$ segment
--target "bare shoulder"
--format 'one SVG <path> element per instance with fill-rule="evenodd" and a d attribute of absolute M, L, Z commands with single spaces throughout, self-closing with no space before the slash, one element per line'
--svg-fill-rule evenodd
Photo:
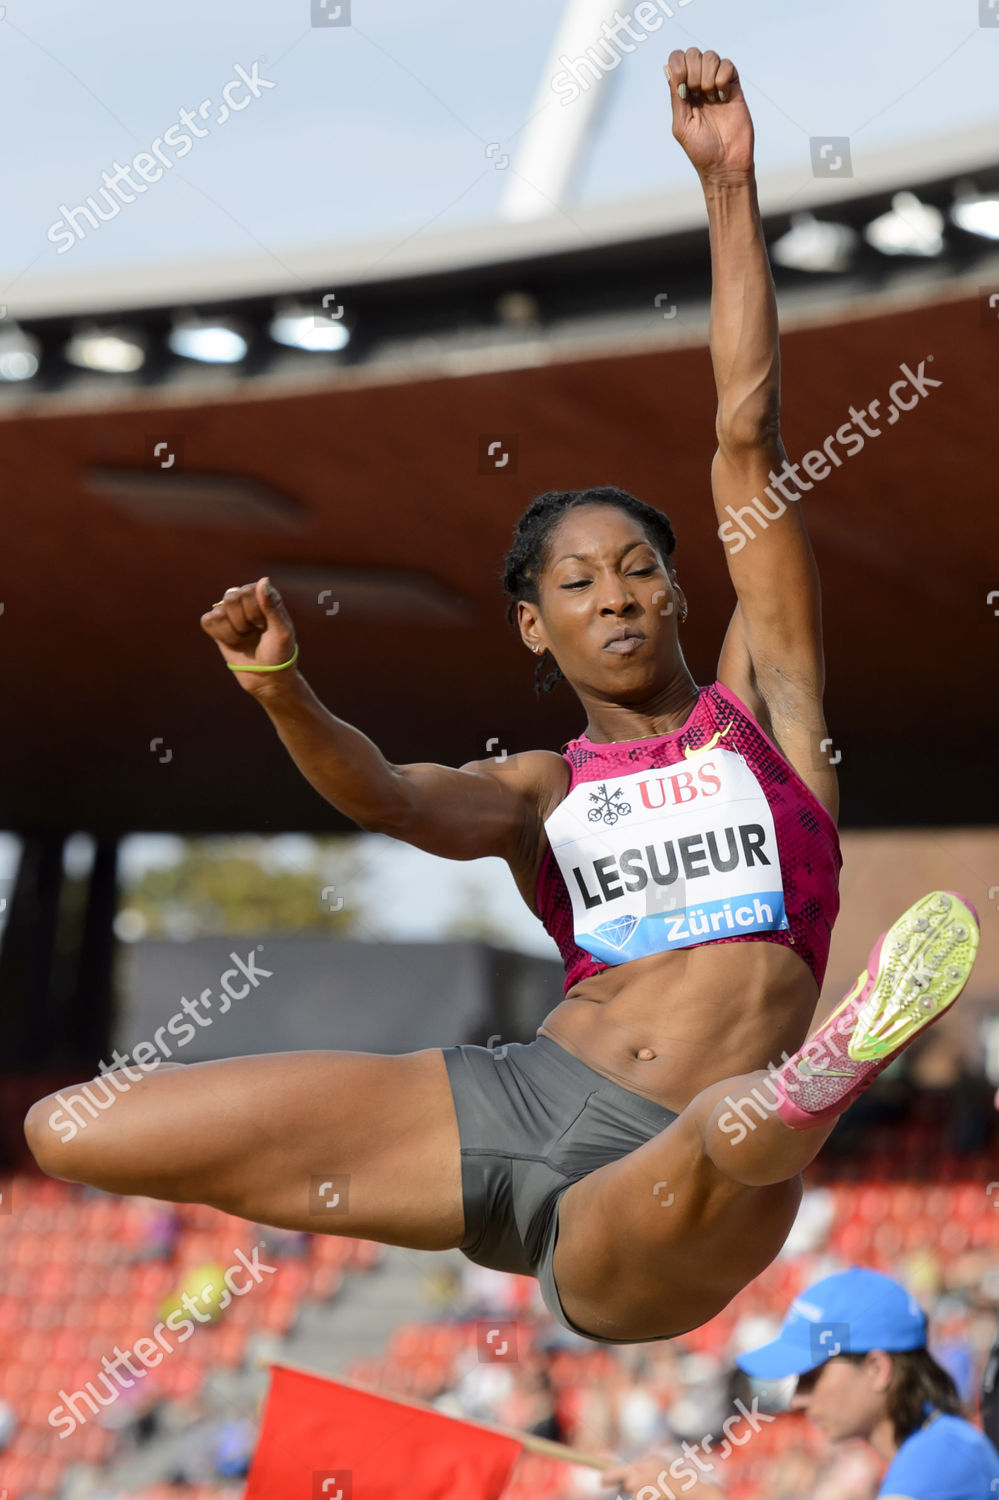
<path fill-rule="evenodd" d="M 538 813 L 542 821 L 564 796 L 568 786 L 570 773 L 567 763 L 559 753 L 542 748 L 518 753 L 500 758 L 492 757 L 467 763 L 461 769 L 490 775 L 526 800 Z"/>
<path fill-rule="evenodd" d="M 523 807 L 524 814 L 520 826 L 520 836 L 505 856 L 519 891 L 534 916 L 539 916 L 536 898 L 538 880 L 547 844 L 544 821 L 567 793 L 570 777 L 570 767 L 559 753 L 547 750 L 532 750 L 511 755 L 499 760 L 493 758 L 470 763 L 461 769 L 479 771 L 494 777 L 505 787 L 516 794 Z"/>

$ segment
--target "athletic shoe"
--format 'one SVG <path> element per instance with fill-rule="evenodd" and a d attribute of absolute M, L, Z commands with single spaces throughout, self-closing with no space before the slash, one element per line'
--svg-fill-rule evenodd
<path fill-rule="evenodd" d="M 795 1129 L 811 1129 L 840 1115 L 913 1040 L 941 1017 L 960 995 L 972 970 L 979 943 L 979 922 L 973 905 L 956 892 L 934 891 L 914 904 L 874 943 L 865 969 L 839 1006 L 793 1056 L 773 1075 L 777 1089 L 777 1114 Z"/>

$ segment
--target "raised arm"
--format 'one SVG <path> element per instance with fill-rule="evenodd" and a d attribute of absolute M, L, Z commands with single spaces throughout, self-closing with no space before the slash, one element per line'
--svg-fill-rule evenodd
<path fill-rule="evenodd" d="M 780 383 L 776 301 L 759 210 L 753 160 L 753 126 L 734 65 L 716 52 L 673 51 L 668 64 L 675 136 L 699 173 L 708 212 L 712 274 L 710 349 L 717 391 L 716 450 L 711 471 L 713 498 L 731 578 L 739 601 L 721 655 L 718 676 L 752 707 L 764 711 L 792 760 L 806 759 L 824 728 L 821 704 L 824 680 L 818 575 L 780 432 Z"/>
<path fill-rule="evenodd" d="M 539 758 L 547 752 L 530 752 L 498 762 L 486 758 L 457 768 L 427 763 L 396 765 L 388 761 L 369 736 L 326 710 L 295 665 L 276 672 L 235 671 L 232 676 L 261 703 L 299 770 L 319 794 L 366 831 L 383 832 L 443 857 L 462 860 L 494 855 L 516 861 L 536 834 L 542 771 Z M 295 648 L 294 626 L 278 594 L 265 578 L 227 591 L 221 603 L 201 617 L 202 627 L 216 642 L 225 660 L 237 667 L 271 665 L 290 660 Z"/>
<path fill-rule="evenodd" d="M 540 788 L 536 752 L 509 757 L 501 763 L 487 758 L 455 768 L 435 763 L 391 764 L 366 734 L 328 712 L 302 677 L 293 682 L 271 685 L 256 693 L 296 766 L 322 796 L 366 831 L 384 833 L 431 853 L 458 861 L 498 855 L 514 865 L 523 859 L 532 840 L 536 843 Z"/>

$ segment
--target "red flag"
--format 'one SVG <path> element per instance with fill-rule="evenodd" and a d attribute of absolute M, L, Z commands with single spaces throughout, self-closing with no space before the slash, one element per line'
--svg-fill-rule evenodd
<path fill-rule="evenodd" d="M 497 1500 L 507 1483 L 522 1446 L 517 1440 L 421 1407 L 352 1388 L 324 1378 L 275 1366 L 258 1441 L 244 1500 L 401 1500 Z"/>

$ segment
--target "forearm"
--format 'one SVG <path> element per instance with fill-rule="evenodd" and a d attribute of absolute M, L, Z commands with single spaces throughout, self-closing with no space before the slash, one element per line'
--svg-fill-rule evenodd
<path fill-rule="evenodd" d="M 363 828 L 373 829 L 391 821 L 398 810 L 400 787 L 397 775 L 376 745 L 361 731 L 330 713 L 320 702 L 303 677 L 296 672 L 288 678 L 272 681 L 254 695 L 267 713 L 296 766 L 321 796 Z"/>
<path fill-rule="evenodd" d="M 752 173 L 724 180 L 702 179 L 709 220 L 712 279 L 710 322 L 710 349 L 718 398 L 716 426 L 719 442 L 736 445 L 776 439 L 779 420 L 779 350 L 776 300 L 759 209 L 755 178 Z"/>

